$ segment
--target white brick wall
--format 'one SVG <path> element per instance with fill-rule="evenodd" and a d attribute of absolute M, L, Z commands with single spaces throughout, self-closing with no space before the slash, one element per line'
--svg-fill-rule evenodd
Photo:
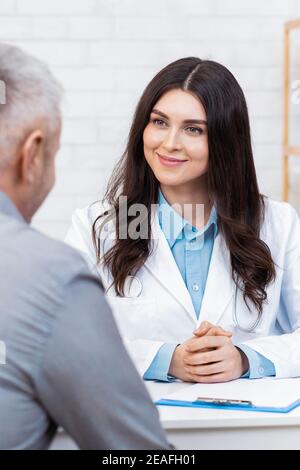
<path fill-rule="evenodd" d="M 88 16 L 92 15 L 95 7 L 95 0 L 49 0 L 15 0 L 16 6 L 16 13 L 20 15 L 48 16 L 53 16 L 88 15 Z"/>
<path fill-rule="evenodd" d="M 46 61 L 67 90 L 63 110 L 65 116 L 61 149 L 57 158 L 57 186 L 35 218 L 35 225 L 50 235 L 62 238 L 69 224 L 73 209 L 87 204 L 101 195 L 114 164 L 122 152 L 135 105 L 145 85 L 162 66 L 180 57 L 194 55 L 221 61 L 234 73 L 244 89 L 249 107 L 256 164 L 262 193 L 281 199 L 282 93 L 283 22 L 300 16 L 300 0 L 253 0 L 249 2 L 237 0 L 12 0 L 0 0 L 0 40 L 18 45 Z M 295 77 L 300 79 L 299 67 Z"/>
<path fill-rule="evenodd" d="M 10 15 L 11 14 L 15 14 L 16 1 L 14 0 L 1 0 L 0 5 L 0 14 L 6 15 L 6 14 Z"/>

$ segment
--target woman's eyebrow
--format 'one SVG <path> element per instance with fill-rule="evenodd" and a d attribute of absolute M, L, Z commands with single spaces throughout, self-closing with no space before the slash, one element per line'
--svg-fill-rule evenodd
<path fill-rule="evenodd" d="M 185 123 L 192 123 L 203 124 L 207 125 L 207 121 L 200 119 L 196 119 L 190 118 L 192 119 L 186 119 L 182 122 Z M 154 113 L 163 117 L 166 119 L 169 119 L 169 117 L 164 113 L 155 108 L 152 111 L 152 113 Z"/>
<path fill-rule="evenodd" d="M 183 123 L 194 124 L 203 124 L 207 125 L 207 121 L 205 120 L 199 119 L 201 120 L 197 119 L 187 119 L 183 121 Z"/>
<path fill-rule="evenodd" d="M 163 117 L 167 119 L 169 119 L 169 117 L 165 114 L 157 109 L 154 108 L 152 111 L 152 113 L 154 113 Z"/>

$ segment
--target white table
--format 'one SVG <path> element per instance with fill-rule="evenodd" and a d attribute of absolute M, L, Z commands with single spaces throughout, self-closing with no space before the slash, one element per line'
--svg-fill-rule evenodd
<path fill-rule="evenodd" d="M 300 450 L 300 407 L 287 414 L 207 409 L 158 406 L 162 426 L 165 430 L 169 440 L 177 449 L 224 449 L 228 450 L 249 449 L 253 450 L 264 449 L 295 449 Z M 145 382 L 148 389 L 154 401 L 189 385 L 185 383 L 169 383 Z M 77 445 L 61 430 L 54 441 L 50 449 L 74 449 Z"/>
<path fill-rule="evenodd" d="M 228 450 L 249 449 L 253 450 L 266 449 L 295 449 L 300 450 L 300 407 L 287 414 L 269 413 L 229 410 L 224 410 L 159 406 L 160 419 L 170 441 L 179 449 L 224 449 Z M 147 386 L 154 401 L 189 385 L 181 383 L 158 383 L 152 382 Z"/>

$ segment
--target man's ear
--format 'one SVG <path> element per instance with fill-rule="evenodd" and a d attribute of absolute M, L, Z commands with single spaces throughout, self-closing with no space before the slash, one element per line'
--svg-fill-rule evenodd
<path fill-rule="evenodd" d="M 36 178 L 39 178 L 40 170 L 43 164 L 44 153 L 45 133 L 41 130 L 38 129 L 31 132 L 27 137 L 22 146 L 20 150 L 19 167 L 19 175 L 21 180 L 26 184 L 31 184 L 35 182 Z"/>

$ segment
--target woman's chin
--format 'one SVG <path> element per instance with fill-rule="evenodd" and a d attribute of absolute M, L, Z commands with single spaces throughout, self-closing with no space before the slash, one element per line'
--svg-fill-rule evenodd
<path fill-rule="evenodd" d="M 182 184 L 186 184 L 186 182 L 187 181 L 176 178 L 172 178 L 160 177 L 161 178 L 157 178 L 161 186 L 172 187 L 178 187 L 182 185 Z"/>

